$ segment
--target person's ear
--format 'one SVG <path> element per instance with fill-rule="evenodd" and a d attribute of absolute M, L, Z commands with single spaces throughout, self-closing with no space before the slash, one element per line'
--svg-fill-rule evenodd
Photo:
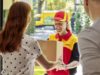
<path fill-rule="evenodd" d="M 86 4 L 88 7 L 88 0 L 86 0 Z"/>
<path fill-rule="evenodd" d="M 89 9 L 88 4 L 89 6 L 88 0 L 84 0 L 84 7 L 87 14 L 89 14 Z"/>
<path fill-rule="evenodd" d="M 88 0 L 84 0 L 84 6 L 86 10 L 88 7 Z"/>

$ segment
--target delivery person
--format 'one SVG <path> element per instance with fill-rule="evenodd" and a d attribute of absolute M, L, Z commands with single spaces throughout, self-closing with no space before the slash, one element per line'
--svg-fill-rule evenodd
<path fill-rule="evenodd" d="M 52 33 L 49 37 L 49 40 L 62 41 L 63 43 L 63 61 L 65 65 L 66 63 L 66 67 L 67 66 L 65 70 L 58 70 L 54 69 L 50 71 L 47 72 L 47 75 L 75 75 L 76 71 L 76 67 L 78 66 L 79 62 L 79 55 L 78 50 L 77 37 L 73 34 L 71 32 L 69 28 L 68 21 L 68 14 L 66 12 L 62 11 L 58 11 L 55 15 L 54 17 L 54 21 L 55 25 L 54 24 L 57 33 L 53 34 Z"/>

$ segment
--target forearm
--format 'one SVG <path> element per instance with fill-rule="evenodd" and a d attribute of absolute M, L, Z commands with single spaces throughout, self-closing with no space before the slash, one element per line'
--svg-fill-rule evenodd
<path fill-rule="evenodd" d="M 46 58 L 43 58 L 45 57 L 41 55 L 41 57 L 40 55 L 37 59 L 37 62 L 44 68 L 47 70 L 49 70 L 53 68 L 54 64 L 53 62 L 49 62 Z"/>
<path fill-rule="evenodd" d="M 79 65 L 79 61 L 73 61 L 71 62 L 67 65 L 66 66 L 67 69 L 71 69 L 77 67 Z"/>

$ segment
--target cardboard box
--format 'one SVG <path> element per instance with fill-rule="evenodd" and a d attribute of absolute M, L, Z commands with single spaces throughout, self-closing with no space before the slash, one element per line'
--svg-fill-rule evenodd
<path fill-rule="evenodd" d="M 63 43 L 58 41 L 54 41 L 46 40 L 48 41 L 44 40 L 38 40 L 39 43 L 42 51 L 44 55 L 45 55 L 48 60 L 53 62 L 57 60 L 58 58 L 62 56 L 63 52 Z"/>

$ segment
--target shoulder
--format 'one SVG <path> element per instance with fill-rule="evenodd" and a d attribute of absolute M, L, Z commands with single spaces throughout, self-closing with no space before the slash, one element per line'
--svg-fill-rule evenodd
<path fill-rule="evenodd" d="M 87 28 L 85 29 L 78 34 L 78 37 L 87 36 L 87 34 L 91 32 L 91 28 Z"/>
<path fill-rule="evenodd" d="M 93 35 L 96 35 L 96 32 L 90 27 L 83 30 L 83 31 L 78 34 L 78 39 L 91 39 L 95 36 Z"/>
<path fill-rule="evenodd" d="M 24 35 L 24 39 L 22 41 L 22 47 L 27 49 L 30 54 L 34 52 L 35 55 L 36 53 L 36 55 L 41 53 L 40 50 L 40 48 L 38 40 L 34 39 L 33 37 L 28 35 Z"/>
<path fill-rule="evenodd" d="M 99 41 L 100 35 L 98 32 L 97 33 L 95 29 L 92 28 L 94 27 L 90 27 L 86 29 L 80 33 L 79 32 L 78 38 L 81 39 L 81 38 L 93 40 L 97 40 L 98 39 Z"/>
<path fill-rule="evenodd" d="M 89 27 L 83 30 L 78 36 L 80 38 L 84 38 L 82 37 L 87 38 L 93 38 L 91 37 L 95 38 L 98 38 L 99 37 L 100 39 L 100 19 L 96 20 L 91 26 L 92 27 Z"/>
<path fill-rule="evenodd" d="M 37 40 L 36 40 L 31 36 L 25 34 L 23 37 L 22 41 L 22 45 L 27 46 L 31 46 L 37 42 Z"/>
<path fill-rule="evenodd" d="M 72 34 L 72 38 L 76 43 L 78 40 L 78 39 L 76 35 L 74 34 Z"/>
<path fill-rule="evenodd" d="M 30 41 L 35 41 L 37 40 L 32 37 L 32 36 L 25 34 L 23 37 L 24 40 L 32 42 Z"/>
<path fill-rule="evenodd" d="M 49 34 L 49 39 L 54 39 L 56 36 L 56 34 L 51 34 L 50 36 Z"/>
<path fill-rule="evenodd" d="M 88 28 L 83 31 L 78 35 L 78 39 L 79 41 L 78 42 L 81 47 L 91 47 L 89 46 L 94 47 L 100 47 L 99 44 L 100 46 L 100 34 L 99 34 L 91 27 Z"/>
<path fill-rule="evenodd" d="M 93 25 L 90 27 L 99 34 L 100 32 L 100 19 L 99 19 L 95 21 L 94 21 Z"/>
<path fill-rule="evenodd" d="M 50 35 L 48 36 L 50 37 L 55 37 L 56 34 L 52 34 Z"/>

